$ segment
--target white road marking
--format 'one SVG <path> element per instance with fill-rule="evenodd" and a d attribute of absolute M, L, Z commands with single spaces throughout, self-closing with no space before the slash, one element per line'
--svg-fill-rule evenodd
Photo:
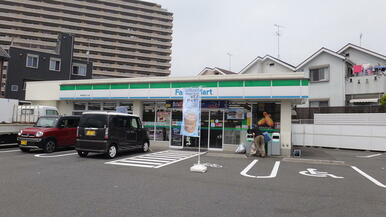
<path fill-rule="evenodd" d="M 322 178 L 331 177 L 337 179 L 341 179 L 345 177 L 338 176 L 331 174 L 330 174 L 327 172 L 325 172 L 317 171 L 317 169 L 309 168 L 305 171 L 300 171 L 299 173 L 306 176 L 317 177 Z"/>
<path fill-rule="evenodd" d="M 20 150 L 18 149 L 16 150 L 10 150 L 4 151 L 0 151 L 0 153 L 5 153 L 16 152 L 20 152 Z"/>
<path fill-rule="evenodd" d="M 380 154 L 376 154 L 365 156 L 356 156 L 359 158 L 370 158 L 375 157 L 383 155 L 379 153 Z"/>
<path fill-rule="evenodd" d="M 256 176 L 248 175 L 247 172 L 259 161 L 257 160 L 253 160 L 244 170 L 240 172 L 241 175 L 246 177 L 255 178 L 263 178 L 261 179 L 270 178 L 275 178 L 277 175 L 278 170 L 280 165 L 280 161 L 276 161 L 270 175 L 268 176 Z"/>
<path fill-rule="evenodd" d="M 164 151 L 152 153 L 121 159 L 116 160 L 108 162 L 105 162 L 105 164 L 119 165 L 126 166 L 138 167 L 151 168 L 159 168 L 172 164 L 191 158 L 200 155 L 196 152 L 180 151 L 176 151 L 166 150 L 168 151 Z M 206 152 L 202 152 L 201 155 L 205 153 Z"/>
<path fill-rule="evenodd" d="M 61 154 L 57 155 L 47 154 L 38 154 L 34 155 L 35 157 L 42 158 L 50 158 L 61 157 L 66 156 L 75 155 L 78 153 L 74 152 L 76 153 Z"/>
<path fill-rule="evenodd" d="M 386 188 L 386 185 L 383 184 L 374 178 L 364 172 L 358 168 L 354 166 L 351 166 L 351 168 L 352 168 L 360 174 L 365 177 L 378 186 L 384 188 Z"/>

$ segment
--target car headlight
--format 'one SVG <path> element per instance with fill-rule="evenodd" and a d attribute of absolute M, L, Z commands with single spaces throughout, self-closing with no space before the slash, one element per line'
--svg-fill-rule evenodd
<path fill-rule="evenodd" d="M 43 136 L 44 133 L 42 131 L 38 131 L 35 135 L 36 137 L 40 137 Z"/>
<path fill-rule="evenodd" d="M 21 129 L 18 133 L 18 136 L 21 136 L 23 132 Z"/>

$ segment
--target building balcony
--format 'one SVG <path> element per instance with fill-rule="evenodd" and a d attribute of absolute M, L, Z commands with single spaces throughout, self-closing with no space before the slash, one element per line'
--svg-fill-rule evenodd
<path fill-rule="evenodd" d="M 13 12 L 15 11 L 19 13 L 29 14 L 28 18 L 29 17 L 34 17 L 38 19 L 45 20 L 49 16 L 53 17 L 54 21 L 55 19 L 57 24 L 59 19 L 62 23 L 63 19 L 69 20 L 69 19 L 78 21 L 77 23 L 87 22 L 92 23 L 97 23 L 102 24 L 116 25 L 118 29 L 120 27 L 131 28 L 135 28 L 139 29 L 148 30 L 170 34 L 173 32 L 171 28 L 162 28 L 154 26 L 144 25 L 118 21 L 108 20 L 104 18 L 100 17 L 101 18 L 88 17 L 84 15 L 75 16 L 62 12 L 56 12 L 40 9 L 25 8 L 20 6 L 0 5 L 0 8 L 6 9 L 8 13 L 12 13 L 12 17 L 21 15 Z M 41 14 L 44 17 L 40 17 Z"/>
<path fill-rule="evenodd" d="M 169 22 L 163 22 L 158 20 L 152 19 L 146 19 L 138 17 L 121 15 L 121 14 L 110 13 L 102 11 L 102 9 L 99 11 L 79 7 L 79 8 L 67 6 L 59 4 L 54 4 L 44 3 L 45 6 L 56 10 L 63 11 L 69 11 L 72 13 L 79 13 L 78 17 L 79 16 L 83 14 L 89 14 L 93 15 L 98 14 L 99 16 L 112 17 L 123 20 L 127 20 L 145 23 L 151 24 L 155 24 L 163 26 L 171 27 L 172 26 L 172 22 L 168 21 Z M 20 3 L 37 7 L 41 7 L 43 3 L 29 0 L 18 0 L 17 3 Z M 24 8 L 24 11 L 29 12 L 27 11 L 31 8 L 22 7 L 20 8 Z M 14 3 L 16 2 L 13 0 L 2 0 Z M 74 16 L 75 15 L 67 14 L 70 18 Z M 80 1 L 76 1 L 75 4 L 79 5 Z M 61 2 L 63 1 L 59 1 L 57 2 Z"/>
<path fill-rule="evenodd" d="M 171 47 L 173 43 L 169 42 L 164 42 L 152 39 L 143 39 L 136 37 L 131 37 L 116 35 L 101 33 L 82 30 L 78 30 L 74 29 L 59 27 L 50 27 L 42 25 L 22 23 L 23 22 L 13 22 L 2 20 L 0 20 L 0 24 L 4 26 L 6 26 L 11 29 L 16 27 L 19 28 L 30 28 L 33 33 L 33 31 L 50 32 L 54 32 L 58 34 L 63 32 L 70 33 L 77 35 L 82 35 L 88 37 L 96 37 L 103 38 L 107 40 L 120 40 L 130 42 L 142 43 L 152 45 L 157 45 Z M 30 35 L 30 31 L 25 31 L 25 35 Z"/>
<path fill-rule="evenodd" d="M 346 78 L 346 86 L 345 84 L 346 91 L 346 95 L 365 94 L 369 94 L 384 93 L 386 89 L 386 76 L 384 75 L 369 75 L 365 76 L 360 76 L 350 77 Z"/>

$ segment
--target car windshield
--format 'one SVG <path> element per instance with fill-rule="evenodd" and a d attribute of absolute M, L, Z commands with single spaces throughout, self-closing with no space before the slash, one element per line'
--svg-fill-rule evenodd
<path fill-rule="evenodd" d="M 86 115 L 82 115 L 82 116 L 79 123 L 79 127 L 92 128 L 104 128 L 107 124 L 107 115 L 99 114 L 84 114 Z"/>
<path fill-rule="evenodd" d="M 38 127 L 47 127 L 47 128 L 51 127 L 55 127 L 58 120 L 58 118 L 56 117 L 40 117 L 35 126 Z"/>

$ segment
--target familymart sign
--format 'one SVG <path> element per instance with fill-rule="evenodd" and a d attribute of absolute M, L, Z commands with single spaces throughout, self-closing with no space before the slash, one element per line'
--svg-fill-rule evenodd
<path fill-rule="evenodd" d="M 127 83 L 86 84 L 64 84 L 60 85 L 60 100 L 95 99 L 183 99 L 183 88 L 200 87 L 202 99 L 290 99 L 308 98 L 308 80 L 237 80 L 233 81 L 213 81 L 191 82 L 159 82 Z"/>

